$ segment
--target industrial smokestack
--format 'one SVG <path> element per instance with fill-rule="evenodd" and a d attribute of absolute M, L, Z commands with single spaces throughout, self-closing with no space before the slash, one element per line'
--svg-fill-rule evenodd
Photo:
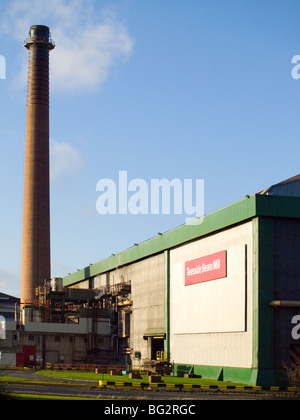
<path fill-rule="evenodd" d="M 50 258 L 50 198 L 49 175 L 49 53 L 55 46 L 51 38 L 49 27 L 37 25 L 30 28 L 30 38 L 25 41 L 24 45 L 29 51 L 28 95 L 27 100 L 27 114 L 25 160 L 23 219 L 21 288 L 21 302 L 35 299 L 35 288 L 44 284 L 44 279 L 51 279 Z"/>

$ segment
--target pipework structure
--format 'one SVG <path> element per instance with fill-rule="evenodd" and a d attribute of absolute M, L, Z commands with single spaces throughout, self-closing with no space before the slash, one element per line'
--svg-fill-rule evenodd
<path fill-rule="evenodd" d="M 49 52 L 54 49 L 55 45 L 51 38 L 50 30 L 47 26 L 35 25 L 30 28 L 30 38 L 26 39 L 24 45 L 29 51 L 29 61 L 27 111 L 24 189 L 23 218 L 22 255 L 21 282 L 21 303 L 35 299 L 35 289 L 39 286 L 44 284 L 45 279 L 51 279 L 50 258 L 50 197 L 49 174 Z"/>

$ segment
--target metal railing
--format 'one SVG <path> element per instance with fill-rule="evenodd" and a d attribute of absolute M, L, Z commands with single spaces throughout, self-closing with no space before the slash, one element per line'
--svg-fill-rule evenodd
<path fill-rule="evenodd" d="M 159 361 L 168 361 L 168 353 L 164 351 L 157 351 L 156 354 L 156 360 Z"/>

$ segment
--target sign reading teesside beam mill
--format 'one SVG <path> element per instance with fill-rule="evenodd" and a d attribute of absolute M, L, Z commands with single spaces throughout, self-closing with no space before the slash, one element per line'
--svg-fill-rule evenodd
<path fill-rule="evenodd" d="M 185 262 L 185 286 L 196 284 L 213 280 L 223 278 L 227 276 L 227 268 L 226 251 L 222 251 L 217 253 L 202 257 L 191 261 Z"/>

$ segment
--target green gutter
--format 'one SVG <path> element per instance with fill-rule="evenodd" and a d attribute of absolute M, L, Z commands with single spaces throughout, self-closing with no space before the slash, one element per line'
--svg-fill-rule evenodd
<path fill-rule="evenodd" d="M 85 268 L 74 273 L 64 278 L 64 285 L 67 286 L 97 275 L 117 268 L 167 250 L 182 244 L 196 239 L 214 232 L 245 221 L 256 216 L 295 217 L 300 217 L 300 198 L 288 197 L 275 197 L 260 195 L 252 195 L 228 206 L 207 215 L 203 218 L 202 223 L 194 224 L 186 224 L 169 231 L 160 236 L 155 237 L 140 244 Z"/>
<path fill-rule="evenodd" d="M 160 236 L 155 237 L 128 249 L 120 253 L 110 257 L 67 276 L 64 279 L 64 286 L 66 286 L 82 281 L 90 277 L 112 270 L 116 268 L 164 251 L 212 232 L 243 221 L 252 217 L 255 215 L 255 196 L 251 196 L 217 211 L 209 214 L 204 217 L 202 223 L 196 224 L 185 224 L 167 232 Z"/>

